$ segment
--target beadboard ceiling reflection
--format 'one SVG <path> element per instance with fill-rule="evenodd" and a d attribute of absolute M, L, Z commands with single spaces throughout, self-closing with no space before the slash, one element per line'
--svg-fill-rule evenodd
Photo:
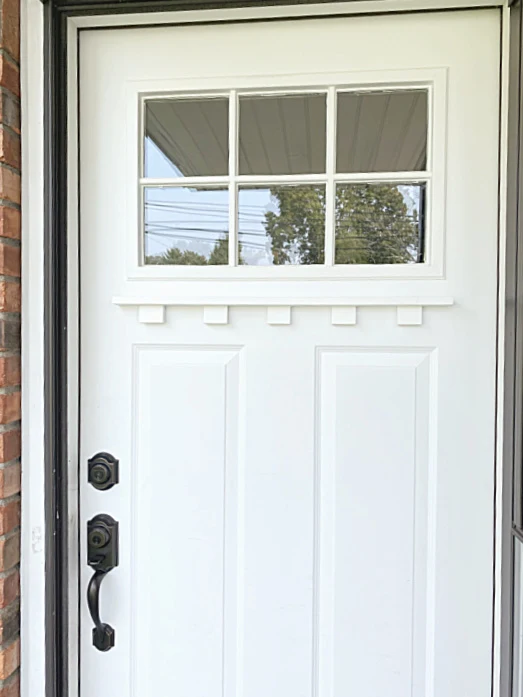
<path fill-rule="evenodd" d="M 351 173 L 409 171 L 420 171 L 427 167 L 427 92 L 423 89 L 385 92 L 342 92 L 337 95 L 336 171 Z M 238 168 L 239 175 L 287 175 L 324 173 L 326 168 L 326 94 L 294 94 L 290 95 L 242 96 L 239 100 Z M 146 164 L 146 177 L 217 176 L 228 174 L 229 132 L 229 101 L 223 98 L 166 99 L 148 101 L 146 105 L 146 135 L 155 145 L 163 156 L 163 166 Z"/>

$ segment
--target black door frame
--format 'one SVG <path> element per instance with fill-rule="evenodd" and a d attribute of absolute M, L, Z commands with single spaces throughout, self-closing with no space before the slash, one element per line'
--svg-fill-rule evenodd
<path fill-rule="evenodd" d="M 45 372 L 45 544 L 46 566 L 45 590 L 46 624 L 46 697 L 68 697 L 68 520 L 67 385 L 68 317 L 67 294 L 68 249 L 67 244 L 67 83 L 67 19 L 76 16 L 109 15 L 152 12 L 317 4 L 333 2 L 345 3 L 349 7 L 360 0 L 42 0 L 44 4 L 44 147 L 45 153 L 44 190 Z M 513 556 L 515 536 L 523 541 L 523 45 L 523 0 L 512 0 L 511 5 L 511 38 L 509 108 L 509 143 L 507 221 L 507 269 L 505 362 L 504 479 L 502 525 L 503 588 L 501 593 L 502 633 L 502 697 L 510 697 L 512 676 Z M 445 8 L 420 12 L 449 11 Z"/>
<path fill-rule="evenodd" d="M 511 2 L 510 31 L 507 190 L 505 320 L 505 346 L 503 462 L 502 534 L 501 549 L 503 573 L 501 595 L 501 650 L 502 662 L 500 695 L 512 697 L 513 669 L 514 665 L 513 646 L 514 593 L 515 581 L 514 557 L 516 540 L 523 541 L 523 270 L 523 1 Z"/>

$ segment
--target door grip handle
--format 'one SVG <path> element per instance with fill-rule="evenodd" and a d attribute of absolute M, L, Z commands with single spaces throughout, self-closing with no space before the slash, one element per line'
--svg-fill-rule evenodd
<path fill-rule="evenodd" d="M 100 597 L 101 585 L 106 575 L 118 565 L 118 524 L 111 516 L 104 514 L 99 514 L 87 523 L 87 540 L 88 564 L 94 571 L 87 588 L 87 601 L 90 614 L 94 624 L 93 633 L 93 645 L 100 651 L 106 652 L 115 646 L 115 629 L 108 624 L 102 622 L 100 616 Z"/>
<path fill-rule="evenodd" d="M 87 599 L 89 611 L 95 627 L 93 629 L 93 645 L 100 651 L 107 651 L 114 647 L 115 643 L 115 630 L 108 624 L 102 622 L 100 617 L 99 602 L 101 585 L 104 578 L 110 572 L 97 569 L 94 573 L 89 582 L 87 592 Z"/>

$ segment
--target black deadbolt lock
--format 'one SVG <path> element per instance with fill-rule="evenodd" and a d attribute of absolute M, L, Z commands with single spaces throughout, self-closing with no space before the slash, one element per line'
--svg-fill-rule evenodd
<path fill-rule="evenodd" d="M 97 490 L 105 490 L 109 489 L 119 482 L 119 461 L 110 454 L 104 452 L 100 452 L 88 460 L 88 482 L 92 484 Z"/>
<path fill-rule="evenodd" d="M 100 651 L 109 651 L 115 644 L 115 630 L 109 625 L 101 621 L 99 609 L 99 597 L 101 584 L 106 575 L 118 565 L 118 522 L 106 514 L 99 514 L 87 523 L 87 549 L 88 563 L 95 571 L 89 583 L 87 594 L 89 610 L 95 626 L 93 630 L 93 644 Z"/>

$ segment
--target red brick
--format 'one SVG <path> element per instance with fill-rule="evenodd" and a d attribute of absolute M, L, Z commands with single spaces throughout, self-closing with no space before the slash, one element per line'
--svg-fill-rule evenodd
<path fill-rule="evenodd" d="M 0 356 L 0 386 L 7 387 L 20 385 L 21 381 L 21 362 L 19 356 Z M 0 243 L 0 251 L 2 247 Z"/>
<path fill-rule="evenodd" d="M 18 61 L 20 56 L 20 0 L 2 0 L 1 23 L 1 35 L 0 39 L 1 47 L 8 51 L 10 55 Z"/>
<path fill-rule="evenodd" d="M 0 236 L 6 237 L 12 239 L 20 239 L 21 235 L 21 214 L 19 210 L 6 206 L 0 206 Z"/>
<path fill-rule="evenodd" d="M 0 317 L 0 349 L 12 351 L 15 350 L 19 350 L 21 346 L 21 329 L 20 316 L 19 314 L 15 316 L 8 316 Z"/>
<path fill-rule="evenodd" d="M 0 281 L 0 311 L 9 312 L 20 312 L 21 302 L 21 287 L 19 283 L 11 281 Z"/>
<path fill-rule="evenodd" d="M 4 394 L 0 394 L 0 423 L 5 424 L 20 420 L 21 414 L 21 392 L 13 392 L 15 393 Z"/>
<path fill-rule="evenodd" d="M 0 610 L 11 604 L 20 594 L 20 578 L 19 571 L 16 570 L 0 579 Z M 1 691 L 0 696 L 1 697 Z"/>
<path fill-rule="evenodd" d="M 20 641 L 17 639 L 7 647 L 2 649 L 0 652 L 0 679 L 3 680 L 7 679 L 20 665 Z"/>
<path fill-rule="evenodd" d="M 20 537 L 19 532 L 13 535 L 6 539 L 0 540 L 0 571 L 7 571 L 20 562 Z"/>
<path fill-rule="evenodd" d="M 11 202 L 20 205 L 21 201 L 21 180 L 20 175 L 16 173 L 4 166 L 5 167 L 0 167 L 0 198 Z"/>
<path fill-rule="evenodd" d="M 20 500 L 16 500 L 4 505 L 0 505 L 0 533 L 1 535 L 9 533 L 20 525 Z"/>
<path fill-rule="evenodd" d="M 21 115 L 20 114 L 20 105 L 19 100 L 9 93 L 5 91 L 0 93 L 0 124 L 7 126 L 16 133 L 20 134 Z"/>
<path fill-rule="evenodd" d="M 20 463 L 18 461 L 16 464 L 0 469 L 0 498 L 5 499 L 16 494 L 20 491 L 21 473 Z M 16 431 L 9 431 L 9 434 L 18 435 L 18 455 L 20 455 L 20 430 Z"/>
<path fill-rule="evenodd" d="M 14 678 L 0 688 L 0 697 L 18 697 L 20 693 L 20 679 L 18 674 Z"/>
<path fill-rule="evenodd" d="M 21 453 L 21 436 L 20 427 L 12 430 L 0 433 L 0 462 L 5 463 L 19 457 Z M 0 469 L 0 498 L 5 498 L 10 496 L 19 491 L 20 479 L 20 465 L 17 463 L 6 468 Z"/>
<path fill-rule="evenodd" d="M 14 63 L 3 55 L 0 55 L 0 86 L 5 88 L 17 96 L 20 96 L 20 81 L 19 70 L 15 63 Z"/>
<path fill-rule="evenodd" d="M 0 613 L 0 643 L 3 644 L 12 640 L 19 635 L 20 627 L 20 611 L 19 604 L 17 601 Z"/>
<path fill-rule="evenodd" d="M 21 251 L 19 247 L 15 247 L 0 243 L 0 274 L 9 276 L 20 277 L 21 271 Z"/>
<path fill-rule="evenodd" d="M 6 129 L 0 127 L 0 161 L 4 163 L 8 164 L 17 169 L 20 169 L 21 161 L 21 148 L 20 137 Z"/>
<path fill-rule="evenodd" d="M 7 571 L 11 569 L 20 562 L 20 534 L 16 533 L 5 540 L 0 540 L 0 570 Z"/>

